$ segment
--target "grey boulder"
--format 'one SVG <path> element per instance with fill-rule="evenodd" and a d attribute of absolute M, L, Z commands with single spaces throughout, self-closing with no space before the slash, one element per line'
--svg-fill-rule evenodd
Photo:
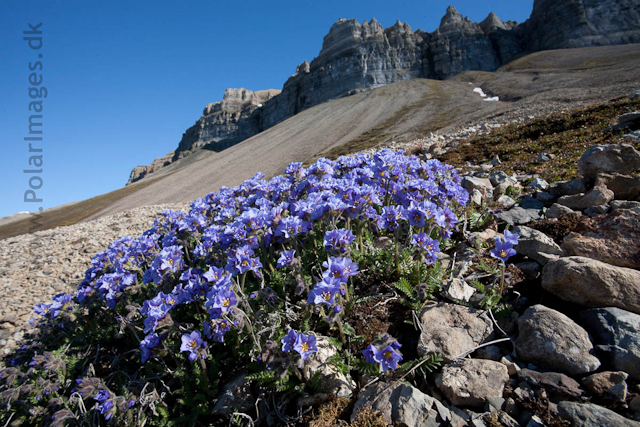
<path fill-rule="evenodd" d="M 587 307 L 618 307 L 640 314 L 640 271 L 628 268 L 615 266 L 589 258 L 576 256 L 571 256 L 552 261 L 545 265 L 542 274 L 542 287 L 560 298 Z"/>
<path fill-rule="evenodd" d="M 489 397 L 502 397 L 504 386 L 509 381 L 508 369 L 503 363 L 482 359 L 464 359 L 459 362 L 452 363 L 444 367 L 441 373 L 437 375 L 435 380 L 438 387 L 453 404 L 459 406 L 482 407 Z"/>
<path fill-rule="evenodd" d="M 600 172 L 613 173 L 629 174 L 634 172 L 640 168 L 640 154 L 632 145 L 626 144 L 611 144 L 601 145 L 597 144 L 590 147 L 578 161 L 578 168 L 585 178 L 591 179 L 595 179 Z"/>
<path fill-rule="evenodd" d="M 615 412 L 595 404 L 586 403 L 584 404 L 566 401 L 558 403 L 558 410 L 560 418 L 570 421 L 572 426 L 589 427 L 600 427 L 604 426 L 611 427 L 623 427 L 640 426 L 640 422 L 634 421 L 626 418 L 620 415 Z"/>
<path fill-rule="evenodd" d="M 512 231 L 520 236 L 518 243 L 515 249 L 518 253 L 526 256 L 544 265 L 548 262 L 556 259 L 563 254 L 563 250 L 549 237 L 543 233 L 525 226 L 517 226 Z"/>
<path fill-rule="evenodd" d="M 586 310 L 581 313 L 581 321 L 592 335 L 599 350 L 604 351 L 609 357 L 614 369 L 626 372 L 635 380 L 640 380 L 640 315 L 613 307 Z"/>
<path fill-rule="evenodd" d="M 600 366 L 600 362 L 593 354 L 593 346 L 586 331 L 562 313 L 541 305 L 536 305 L 527 309 L 523 315 L 518 319 L 519 334 L 515 342 L 518 355 L 525 361 L 539 365 L 543 365 L 570 375 L 587 373 L 595 370 Z"/>

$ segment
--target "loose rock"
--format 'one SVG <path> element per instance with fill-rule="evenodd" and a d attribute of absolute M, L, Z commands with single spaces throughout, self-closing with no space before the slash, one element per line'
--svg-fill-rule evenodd
<path fill-rule="evenodd" d="M 605 352 L 611 358 L 611 363 L 615 369 L 626 372 L 635 380 L 640 380 L 640 315 L 617 308 L 609 307 L 607 308 L 592 309 L 581 312 L 581 319 L 593 337 L 598 349 Z"/>
<path fill-rule="evenodd" d="M 612 191 L 613 191 L 615 200 L 636 200 L 640 195 L 640 176 L 623 175 L 616 173 L 599 173 L 596 181 L 595 186 L 604 186 Z"/>
<path fill-rule="evenodd" d="M 627 373 L 620 371 L 617 372 L 607 371 L 590 375 L 590 376 L 583 378 L 582 383 L 588 390 L 598 395 L 605 395 L 617 401 L 622 402 L 626 401 L 627 391 L 627 386 L 626 379 L 629 377 Z"/>
<path fill-rule="evenodd" d="M 574 210 L 583 210 L 595 206 L 607 205 L 614 197 L 614 192 L 603 186 L 595 187 L 582 196 L 582 194 L 567 196 L 563 196 L 558 199 L 557 203 L 568 207 Z"/>
<path fill-rule="evenodd" d="M 437 411 L 432 409 L 435 399 L 412 386 L 406 384 L 400 383 L 392 387 L 387 383 L 377 383 L 364 390 L 360 395 L 355 405 L 350 419 L 354 420 L 358 411 L 365 407 L 369 407 L 373 412 L 380 411 L 388 424 L 398 423 L 403 423 L 408 426 L 436 425 L 443 420 L 439 419 Z"/>
<path fill-rule="evenodd" d="M 337 353 L 337 349 L 329 341 L 327 337 L 319 336 L 316 341 L 317 351 L 312 359 L 311 357 L 307 363 L 311 372 L 320 372 L 321 378 L 321 387 L 326 394 L 339 397 L 350 396 L 357 387 L 350 375 L 346 375 L 339 371 L 337 367 L 329 363 L 329 359 Z"/>
<path fill-rule="evenodd" d="M 495 215 L 507 223 L 511 225 L 523 225 L 528 223 L 536 219 L 540 219 L 542 216 L 540 209 L 525 209 L 519 206 L 516 206 L 509 210 L 504 212 L 499 213 Z"/>
<path fill-rule="evenodd" d="M 572 180 L 563 182 L 559 182 L 551 184 L 547 191 L 552 194 L 557 196 L 568 195 L 574 195 L 587 192 L 587 184 L 583 178 L 577 178 Z"/>
<path fill-rule="evenodd" d="M 640 423 L 626 418 L 620 415 L 615 412 L 600 406 L 593 404 L 586 404 L 565 401 L 558 403 L 558 409 L 560 417 L 571 422 L 573 426 L 590 427 L 600 427 L 604 426 L 611 427 L 623 427 L 640 426 Z"/>
<path fill-rule="evenodd" d="M 544 268 L 542 274 L 542 288 L 565 300 L 587 307 L 599 307 L 614 306 L 640 314 L 640 271 L 628 268 L 615 266 L 585 257 L 572 256 L 549 262 Z"/>
<path fill-rule="evenodd" d="M 593 218 L 583 218 L 578 225 L 563 241 L 562 248 L 570 255 L 587 257 L 617 266 L 640 269 L 640 214 L 627 210 L 617 210 L 613 213 Z M 521 245 L 517 248 L 520 252 Z"/>
<path fill-rule="evenodd" d="M 582 214 L 581 212 L 573 210 L 566 206 L 558 204 L 559 203 L 554 203 L 550 208 L 546 210 L 545 215 L 548 218 L 557 218 L 563 215 L 574 215 L 581 216 Z"/>
<path fill-rule="evenodd" d="M 626 144 L 610 144 L 606 145 L 594 145 L 589 148 L 578 161 L 578 168 L 585 178 L 595 179 L 600 172 L 628 174 L 632 173 L 640 168 L 640 153 L 630 145 Z"/>
<path fill-rule="evenodd" d="M 461 185 L 470 193 L 472 193 L 474 189 L 478 190 L 483 196 L 483 198 L 492 199 L 493 197 L 493 187 L 489 179 L 469 176 L 465 176 L 462 180 Z"/>
<path fill-rule="evenodd" d="M 464 360 L 445 366 L 440 374 L 436 376 L 436 385 L 454 405 L 476 407 L 483 407 L 488 397 L 501 397 L 506 383 L 509 378 L 507 367 L 498 362 L 481 359 L 464 359 Z"/>
<path fill-rule="evenodd" d="M 423 331 L 420 336 L 417 349 L 419 355 L 423 356 L 430 353 L 440 353 L 445 360 L 450 360 L 464 353 L 472 350 L 492 334 L 493 330 L 493 324 L 486 312 L 456 304 L 440 303 L 425 308 L 420 317 Z"/>
<path fill-rule="evenodd" d="M 516 247 L 517 252 L 530 258 L 536 261 L 542 265 L 544 265 L 548 262 L 556 259 L 563 254 L 563 250 L 549 237 L 543 233 L 525 226 L 518 226 L 513 229 L 513 232 L 518 234 L 520 238 Z"/>
<path fill-rule="evenodd" d="M 582 396 L 584 392 L 577 381 L 561 373 L 551 372 L 544 373 L 528 369 L 523 369 L 518 372 L 518 377 L 521 381 L 525 381 L 530 385 L 544 388 L 551 394 L 559 396 L 570 397 L 576 398 Z"/>
<path fill-rule="evenodd" d="M 565 315 L 559 312 L 541 305 L 536 305 L 527 309 L 518 322 L 519 334 L 515 342 L 518 355 L 527 362 L 543 365 L 569 374 L 579 374 L 594 371 L 600 366 L 600 361 L 592 355 L 593 347 L 589 339 L 587 332 Z"/>

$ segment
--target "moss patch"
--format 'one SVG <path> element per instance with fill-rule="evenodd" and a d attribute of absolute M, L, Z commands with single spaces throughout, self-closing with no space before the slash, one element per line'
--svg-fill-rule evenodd
<path fill-rule="evenodd" d="M 616 123 L 619 115 L 640 109 L 640 100 L 633 101 L 625 97 L 566 112 L 554 113 L 545 117 L 496 129 L 487 135 L 474 136 L 459 142 L 459 145 L 440 157 L 443 162 L 451 164 L 463 170 L 468 161 L 474 164 L 487 162 L 497 154 L 503 163 L 493 168 L 494 171 L 504 171 L 509 174 L 514 173 L 538 174 L 544 179 L 550 182 L 572 179 L 577 173 L 577 161 L 589 146 L 596 144 L 631 142 L 622 138 L 623 132 L 614 132 L 607 128 Z M 538 155 L 542 152 L 555 155 L 553 160 L 543 163 L 537 161 Z M 634 146 L 640 149 L 640 143 L 634 142 Z"/>

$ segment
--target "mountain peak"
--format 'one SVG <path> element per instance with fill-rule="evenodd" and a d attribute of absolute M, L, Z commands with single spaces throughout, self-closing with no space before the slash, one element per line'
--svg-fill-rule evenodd
<path fill-rule="evenodd" d="M 449 23 L 459 22 L 463 20 L 462 16 L 457 10 L 454 6 L 451 5 L 447 8 L 445 16 L 442 18 L 440 26 L 442 26 Z"/>
<path fill-rule="evenodd" d="M 490 12 L 490 14 L 480 24 L 482 29 L 485 34 L 489 34 L 497 29 L 505 30 L 507 29 L 504 23 L 494 12 Z"/>

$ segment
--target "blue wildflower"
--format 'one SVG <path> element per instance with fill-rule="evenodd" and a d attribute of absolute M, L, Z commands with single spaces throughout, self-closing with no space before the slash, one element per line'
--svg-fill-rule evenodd
<path fill-rule="evenodd" d="M 307 359 L 312 353 L 317 352 L 316 341 L 316 337 L 312 335 L 308 336 L 300 332 L 293 347 L 293 349 L 300 354 L 303 361 Z"/>
<path fill-rule="evenodd" d="M 516 254 L 516 252 L 513 248 L 513 244 L 510 242 L 502 242 L 500 238 L 496 237 L 495 240 L 495 248 L 490 251 L 491 256 L 505 262 L 512 256 Z"/>
<path fill-rule="evenodd" d="M 282 345 L 282 351 L 287 352 L 293 350 L 297 339 L 299 334 L 294 330 L 290 329 L 287 335 L 281 339 Z"/>
<path fill-rule="evenodd" d="M 189 353 L 188 356 L 190 360 L 195 360 L 198 356 L 205 357 L 204 351 L 207 347 L 207 344 L 201 339 L 201 335 L 199 331 L 194 331 L 190 334 L 184 334 L 181 339 L 182 343 L 180 349 L 180 351 Z"/>
<path fill-rule="evenodd" d="M 276 267 L 279 268 L 283 268 L 289 266 L 293 261 L 295 254 L 295 249 L 293 249 L 286 251 L 282 251 L 281 255 L 277 261 Z"/>

